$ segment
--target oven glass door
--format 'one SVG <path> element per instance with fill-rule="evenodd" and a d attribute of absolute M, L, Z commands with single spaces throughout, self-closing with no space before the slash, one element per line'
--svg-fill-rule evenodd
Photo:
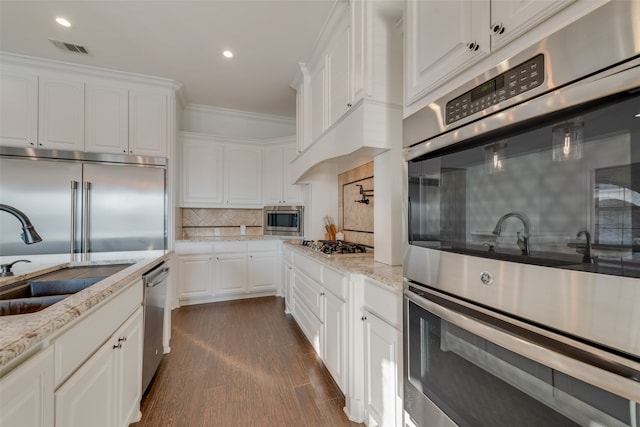
<path fill-rule="evenodd" d="M 408 237 L 411 245 L 468 255 L 580 271 L 640 278 L 640 92 L 621 94 L 566 111 L 548 115 L 439 150 L 408 161 Z"/>
<path fill-rule="evenodd" d="M 547 426 L 640 426 L 640 406 L 631 400 L 580 380 L 504 346 L 500 339 L 493 340 L 455 324 L 457 317 L 469 321 L 469 316 L 456 314 L 449 320 L 415 301 L 421 298 L 412 299 L 405 298 L 407 370 L 408 389 L 412 387 L 427 398 L 458 426 L 480 427 Z M 405 398 L 412 407 L 404 407 L 418 425 L 433 426 L 444 425 L 433 416 L 429 419 L 421 419 L 415 398 Z M 472 321 L 480 331 L 487 331 L 487 323 Z M 516 337 L 511 341 L 525 347 L 527 341 Z M 444 313 L 451 312 L 445 308 Z"/>

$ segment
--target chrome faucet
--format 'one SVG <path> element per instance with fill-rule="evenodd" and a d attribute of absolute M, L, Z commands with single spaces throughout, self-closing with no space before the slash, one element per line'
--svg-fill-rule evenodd
<path fill-rule="evenodd" d="M 586 244 L 582 262 L 585 263 L 592 264 L 593 262 L 592 251 L 592 246 L 590 233 L 586 230 L 581 230 L 577 233 L 576 237 L 577 239 L 581 238 L 579 237 L 584 234 L 586 239 Z"/>
<path fill-rule="evenodd" d="M 497 236 L 501 234 L 502 225 L 507 218 L 513 217 L 517 218 L 523 223 L 524 227 L 524 232 L 517 232 L 517 245 L 521 250 L 523 255 L 530 255 L 529 238 L 529 223 L 527 218 L 524 214 L 516 212 L 511 212 L 502 216 L 498 221 L 492 233 Z"/>
<path fill-rule="evenodd" d="M 21 237 L 25 244 L 31 244 L 41 242 L 42 238 L 38 234 L 27 216 L 21 211 L 11 206 L 3 204 L 0 204 L 0 211 L 4 211 L 9 213 L 16 217 L 21 223 L 23 232 L 21 233 Z"/>

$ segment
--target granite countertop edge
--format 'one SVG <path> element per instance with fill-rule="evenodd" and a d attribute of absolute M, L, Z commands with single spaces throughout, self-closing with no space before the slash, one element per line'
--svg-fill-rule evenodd
<path fill-rule="evenodd" d="M 104 259 L 83 263 L 62 263 L 36 271 L 23 274 L 11 278 L 11 282 L 3 281 L 7 284 L 27 279 L 72 265 L 106 265 L 133 262 L 134 264 L 107 278 L 69 297 L 38 312 L 18 315 L 0 316 L 0 370 L 23 354 L 54 337 L 57 332 L 89 311 L 104 302 L 142 276 L 145 272 L 173 256 L 173 251 L 164 252 L 150 256 L 147 252 L 141 253 L 139 258 L 132 254 L 125 258 Z"/>

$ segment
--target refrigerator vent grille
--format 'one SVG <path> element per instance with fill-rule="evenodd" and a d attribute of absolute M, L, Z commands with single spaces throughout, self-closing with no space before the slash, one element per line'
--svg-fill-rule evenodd
<path fill-rule="evenodd" d="M 88 50 L 85 46 L 74 44 L 53 39 L 49 39 L 55 46 L 64 51 L 88 55 L 89 54 Z"/>

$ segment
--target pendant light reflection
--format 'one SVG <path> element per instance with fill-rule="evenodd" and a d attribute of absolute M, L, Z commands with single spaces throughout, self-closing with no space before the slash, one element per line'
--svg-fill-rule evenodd
<path fill-rule="evenodd" d="M 579 160 L 582 156 L 582 151 L 584 122 L 577 120 L 573 120 L 554 126 L 552 130 L 553 141 L 552 156 L 553 161 Z"/>
<path fill-rule="evenodd" d="M 485 161 L 487 173 L 491 175 L 503 172 L 506 166 L 506 150 L 507 144 L 503 142 L 498 142 L 485 147 Z"/>

